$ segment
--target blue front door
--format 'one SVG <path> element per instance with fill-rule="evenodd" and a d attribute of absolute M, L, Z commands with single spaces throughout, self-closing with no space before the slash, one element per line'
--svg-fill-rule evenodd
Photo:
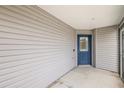
<path fill-rule="evenodd" d="M 90 35 L 78 35 L 78 40 L 77 38 L 78 42 L 78 65 L 90 65 L 91 63 L 91 44 L 92 46 L 91 42 L 92 36 Z"/>

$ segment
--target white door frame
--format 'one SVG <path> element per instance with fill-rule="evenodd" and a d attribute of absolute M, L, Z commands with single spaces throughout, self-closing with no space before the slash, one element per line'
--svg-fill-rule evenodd
<path fill-rule="evenodd" d="M 122 30 L 121 28 L 120 35 L 120 76 L 122 79 L 122 34 L 124 31 L 124 27 Z"/>

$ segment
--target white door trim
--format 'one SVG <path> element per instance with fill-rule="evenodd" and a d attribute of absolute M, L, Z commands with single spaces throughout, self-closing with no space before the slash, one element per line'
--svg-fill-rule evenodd
<path fill-rule="evenodd" d="M 122 79 L 122 34 L 124 31 L 124 27 L 120 32 L 120 76 Z"/>

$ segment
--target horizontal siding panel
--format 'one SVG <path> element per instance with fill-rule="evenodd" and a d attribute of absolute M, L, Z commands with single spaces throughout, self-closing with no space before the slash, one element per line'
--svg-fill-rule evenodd
<path fill-rule="evenodd" d="M 26 24 L 18 23 L 19 22 L 11 21 L 12 20 L 2 19 L 2 18 L 0 18 L 0 22 L 1 24 L 0 25 L 6 26 L 4 25 L 3 24 L 6 24 L 7 27 L 10 27 L 11 26 L 11 27 L 15 27 L 21 29 L 21 28 L 25 28 L 25 30 L 31 30 L 31 29 L 34 29 L 35 32 L 37 29 L 38 31 L 42 31 L 42 30 L 44 31 L 43 29 L 45 29 L 45 31 L 48 29 L 49 29 L 49 28 L 46 28 L 42 26 L 42 28 L 38 28 L 34 26 L 30 26 L 30 25 L 25 25 Z M 60 35 L 60 34 L 63 34 L 64 35 L 63 33 L 58 32 L 58 30 L 55 29 L 52 29 L 50 28 L 50 30 L 48 30 L 49 32 L 56 33 L 57 32 Z M 53 31 L 50 31 L 53 30 Z M 29 22 L 28 22 L 29 23 Z M 3 24 L 2 23 L 3 23 Z"/>
<path fill-rule="evenodd" d="M 48 68 L 48 65 L 51 65 L 49 64 L 45 65 L 41 66 L 43 65 L 38 65 L 30 66 L 31 69 L 28 69 L 24 68 L 27 70 L 24 70 L 20 69 L 22 70 L 17 73 L 9 74 L 9 77 L 11 78 L 9 78 L 6 76 L 2 78 L 6 80 L 4 81 L 5 80 L 1 81 L 1 86 L 4 87 L 9 85 L 11 85 L 7 83 L 15 84 L 13 83 L 17 82 L 21 80 L 24 80 L 25 82 L 25 78 L 29 78 L 30 77 L 35 79 L 37 77 L 32 75 L 36 75 L 42 71 L 41 75 L 42 73 L 42 78 L 46 78 L 44 77 L 46 73 L 44 72 L 48 71 L 49 71 L 49 70 L 45 68 L 47 66 Z M 42 66 L 42 70 L 37 70 L 41 68 Z M 57 66 L 61 65 L 62 65 L 64 64 L 60 64 Z M 29 81 L 29 82 L 33 82 L 31 81 L 33 80 Z M 52 70 L 55 68 L 51 69 L 53 68 L 50 69 Z M 7 77 L 6 79 L 4 78 Z M 56 66 L 58 65 L 54 65 Z M 34 67 L 35 66 L 37 67 Z"/>
<path fill-rule="evenodd" d="M 14 44 L 16 45 L 6 44 L 8 45 L 0 45 L 0 51 L 5 51 L 9 50 L 7 51 L 11 50 L 9 51 L 14 50 L 24 50 L 37 49 L 50 49 L 48 48 L 53 49 L 57 49 L 55 48 L 60 49 L 66 47 L 66 46 L 57 45 L 55 46 L 42 45 L 42 47 L 40 46 L 34 45 L 30 45 L 26 44 L 28 45 L 24 44 L 25 45 L 21 44 L 23 45 L 18 45 Z"/>
<path fill-rule="evenodd" d="M 28 17 L 28 19 L 25 20 L 29 20 L 29 18 L 29 16 L 31 20 L 35 20 L 38 22 L 41 22 L 47 25 L 52 25 L 57 27 L 58 30 L 58 27 L 63 28 L 65 28 L 66 25 L 61 26 L 63 25 L 62 24 L 60 25 L 59 26 L 60 22 L 58 22 L 56 23 L 55 19 L 51 20 L 53 19 L 49 20 L 51 19 L 47 16 L 45 16 L 49 14 L 47 14 L 45 15 L 40 12 L 37 12 L 38 8 L 37 10 L 32 8 L 33 7 L 30 7 L 26 6 L 22 8 L 23 7 L 17 6 L 18 7 L 14 6 L 10 7 L 15 9 L 14 10 L 10 10 L 12 14 L 12 12 L 13 12 L 17 14 L 22 15 L 25 17 Z M 10 9 L 8 8 L 7 8 L 8 10 Z M 34 22 L 36 21 L 32 21 Z M 43 10 L 42 11 L 43 13 Z"/>
<path fill-rule="evenodd" d="M 43 22 L 43 19 L 41 19 L 41 17 L 40 18 L 36 17 L 34 18 L 34 14 L 33 17 L 30 17 L 33 14 L 29 15 L 29 13 L 27 14 L 27 16 L 26 15 L 24 15 L 24 13 L 26 13 L 26 11 L 24 12 L 23 14 L 18 14 L 18 12 L 21 12 L 21 11 L 17 10 L 18 12 L 15 12 L 16 13 L 16 15 L 14 14 L 15 16 L 12 16 L 13 14 L 11 16 L 10 13 L 9 14 L 7 14 L 8 12 L 5 13 L 6 12 L 2 13 L 2 11 L 1 11 L 1 14 L 0 14 L 2 19 L 6 19 L 7 16 L 9 18 L 10 17 L 11 19 L 15 19 L 15 21 L 19 23 L 23 21 L 25 25 L 32 25 L 26 22 L 31 22 L 34 26 L 39 28 L 39 26 L 44 26 L 45 28 L 50 26 L 50 28 L 54 28 L 54 29 L 62 30 L 60 28 L 56 27 L 56 25 L 51 24 L 49 25 L 49 20 L 48 23 L 46 23 L 47 21 Z M 20 17 L 22 15 L 23 17 Z M 42 20 L 42 21 L 39 21 L 39 20 Z M 3 11 L 5 11 L 4 9 Z M 6 15 L 5 17 L 4 15 Z M 40 23 L 39 25 L 38 23 Z M 17 9 L 17 8 L 16 8 Z M 11 12 L 12 13 L 12 12 Z M 18 14 L 18 15 L 17 15 Z M 43 24 L 42 23 L 43 23 Z M 42 24 L 42 25 L 41 24 Z"/>
<path fill-rule="evenodd" d="M 118 33 L 117 28 L 113 26 L 114 27 L 102 28 L 97 30 L 96 33 L 96 67 L 99 68 L 112 71 L 117 72 L 118 72 L 119 65 L 118 56 Z"/>
<path fill-rule="evenodd" d="M 73 28 L 67 25 L 50 14 L 36 6 L 0 6 L 0 87 L 46 87 L 64 74 L 69 71 L 76 66 L 75 59 L 75 54 L 72 49 L 75 49 L 75 33 Z"/>
<path fill-rule="evenodd" d="M 33 15 L 33 17 L 30 17 L 33 14 L 29 15 L 29 13 L 25 11 L 23 14 L 20 14 L 20 12 L 22 12 L 22 11 L 17 10 L 17 12 L 14 13 L 14 14 L 10 15 L 10 13 L 7 12 L 6 13 L 4 12 L 5 10 L 3 10 L 3 12 L 1 11 L 1 14 L 0 15 L 1 15 L 1 18 L 4 20 L 6 19 L 6 17 L 8 18 L 9 17 L 12 19 L 16 20 L 17 23 L 19 23 L 22 21 L 25 23 L 25 25 L 30 25 L 30 24 L 28 24 L 28 22 L 31 22 L 33 25 L 35 25 L 36 27 L 39 27 L 39 26 L 44 26 L 46 29 L 48 27 L 50 28 L 51 27 L 52 30 L 52 27 L 55 29 L 55 26 L 56 26 L 56 29 L 58 29 L 58 32 L 60 30 L 61 33 L 62 33 L 61 31 L 63 28 L 61 28 L 62 26 L 61 27 L 56 26 L 54 23 L 52 23 L 49 25 L 48 24 L 51 22 L 45 20 L 43 24 L 43 19 L 41 19 L 42 17 L 41 15 L 40 18 L 37 17 L 33 18 L 35 16 Z M 24 13 L 27 13 L 27 16 L 24 15 Z M 21 15 L 23 15 L 23 17 L 20 17 Z M 15 8 L 18 9 L 18 7 Z M 12 16 L 12 15 L 15 15 L 15 16 Z M 63 30 L 66 30 L 67 28 Z M 6 15 L 5 17 L 4 15 Z M 19 12 L 19 15 L 18 12 Z M 7 13 L 9 13 L 7 14 Z M 15 14 L 15 13 L 17 13 Z M 32 21 L 32 20 L 34 20 Z M 51 26 L 49 27 L 49 26 Z M 6 10 L 7 11 L 7 10 Z M 12 12 L 11 13 L 12 13 Z M 17 14 L 18 14 L 18 15 Z M 44 18 L 45 19 L 45 18 Z M 40 21 L 41 20 L 41 21 Z M 40 24 L 39 24 L 40 23 Z M 42 25 L 41 25 L 42 24 Z M 64 32 L 63 33 L 64 33 Z"/>

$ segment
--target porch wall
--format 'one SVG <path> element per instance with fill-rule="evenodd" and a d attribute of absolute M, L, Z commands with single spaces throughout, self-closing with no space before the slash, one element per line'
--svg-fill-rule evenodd
<path fill-rule="evenodd" d="M 119 48 L 118 41 L 119 43 L 118 38 L 118 31 L 117 26 L 112 26 L 110 27 L 105 27 L 96 29 L 94 33 L 95 41 L 95 54 L 94 52 L 95 58 L 96 68 L 99 68 L 112 71 L 117 72 L 119 71 L 119 64 L 118 55 L 119 51 L 118 53 L 119 49 L 118 51 Z"/>
<path fill-rule="evenodd" d="M 75 51 L 72 50 L 75 49 L 75 39 L 76 33 L 73 28 L 54 17 L 40 8 L 36 6 L 0 6 L 0 87 L 46 87 L 64 74 L 69 71 L 76 66 L 75 55 Z"/>

